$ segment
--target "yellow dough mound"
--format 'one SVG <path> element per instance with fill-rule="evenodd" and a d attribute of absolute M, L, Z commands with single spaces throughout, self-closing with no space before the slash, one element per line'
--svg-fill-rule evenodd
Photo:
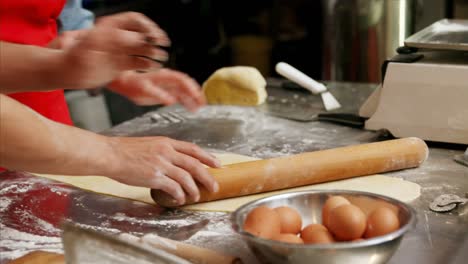
<path fill-rule="evenodd" d="M 209 104 L 241 105 L 250 106 L 262 104 L 266 100 L 267 94 L 265 87 L 266 87 L 266 81 L 259 71 L 255 68 L 246 66 L 235 66 L 222 68 L 213 73 L 203 84 L 203 90 Z"/>

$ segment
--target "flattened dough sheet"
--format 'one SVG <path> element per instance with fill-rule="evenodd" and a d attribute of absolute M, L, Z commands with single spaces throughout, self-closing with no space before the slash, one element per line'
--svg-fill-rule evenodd
<path fill-rule="evenodd" d="M 283 190 L 264 193 L 197 204 L 183 207 L 183 209 L 191 210 L 210 211 L 234 211 L 239 207 L 251 201 L 271 195 L 295 191 L 318 190 L 336 189 L 365 191 L 388 196 L 406 202 L 412 201 L 420 196 L 420 185 L 398 178 L 381 175 L 373 175 L 337 181 L 294 188 Z M 105 177 L 97 176 L 71 176 L 53 175 L 35 174 L 38 176 L 47 178 L 72 185 L 82 189 L 104 194 L 120 197 L 152 204 L 154 204 L 148 188 L 138 187 L 126 185 Z M 221 160 L 223 165 L 255 160 L 256 158 L 235 154 L 214 154 Z"/>

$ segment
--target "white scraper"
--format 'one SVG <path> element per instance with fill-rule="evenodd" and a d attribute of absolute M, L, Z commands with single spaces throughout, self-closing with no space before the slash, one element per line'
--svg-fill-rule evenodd
<path fill-rule="evenodd" d="M 292 66 L 284 62 L 280 62 L 276 64 L 275 69 L 277 73 L 286 78 L 294 82 L 315 94 L 320 94 L 326 110 L 329 111 L 335 110 L 341 107 L 340 103 L 337 100 L 327 89 L 325 85 L 316 81 Z"/>

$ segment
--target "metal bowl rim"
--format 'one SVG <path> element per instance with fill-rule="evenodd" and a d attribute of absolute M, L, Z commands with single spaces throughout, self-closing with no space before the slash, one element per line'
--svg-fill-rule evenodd
<path fill-rule="evenodd" d="M 329 190 L 313 190 L 289 192 L 286 193 L 273 195 L 255 200 L 243 205 L 234 211 L 231 215 L 231 221 L 234 231 L 242 236 L 255 241 L 257 243 L 266 244 L 270 244 L 278 246 L 284 246 L 286 245 L 291 248 L 304 249 L 344 249 L 364 247 L 373 246 L 392 241 L 404 235 L 408 230 L 416 225 L 416 211 L 410 206 L 405 203 L 390 197 L 378 194 L 362 191 L 354 191 L 346 190 L 333 189 Z M 361 241 L 337 242 L 329 244 L 295 244 L 276 241 L 255 236 L 242 230 L 242 227 L 238 224 L 238 220 L 240 220 L 240 213 L 255 204 L 260 203 L 267 202 L 271 200 L 275 200 L 284 196 L 300 196 L 306 194 L 342 194 L 361 195 L 381 199 L 404 208 L 409 214 L 409 218 L 406 224 L 395 231 L 385 235 L 372 238 Z"/>

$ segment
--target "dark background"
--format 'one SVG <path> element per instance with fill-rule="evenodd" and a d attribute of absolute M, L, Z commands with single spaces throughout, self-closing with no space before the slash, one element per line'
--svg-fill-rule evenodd
<path fill-rule="evenodd" d="M 293 0 L 239 0 L 235 1 L 171 0 L 160 1 L 154 0 L 110 0 L 92 1 L 88 0 L 83 2 L 85 7 L 95 12 L 98 16 L 126 10 L 131 10 L 144 13 L 155 21 L 167 32 L 173 43 L 170 49 L 171 59 L 167 66 L 186 72 L 202 83 L 212 72 L 220 67 L 233 65 L 231 49 L 229 40 L 233 37 L 241 35 L 253 35 L 265 37 L 272 41 L 270 72 L 277 61 L 286 60 L 300 68 L 306 73 L 320 79 L 321 51 L 321 1 Z"/>
<path fill-rule="evenodd" d="M 272 68 L 278 61 L 286 61 L 315 79 L 323 79 L 321 66 L 322 62 L 322 0 L 316 0 L 155 0 L 83 0 L 84 6 L 92 11 L 98 16 L 124 11 L 135 11 L 143 13 L 158 23 L 168 34 L 172 41 L 172 45 L 169 49 L 170 57 L 166 67 L 185 72 L 196 79 L 199 83 L 203 83 L 216 69 L 227 66 L 240 65 L 232 40 L 240 36 L 254 36 L 270 42 L 272 48 L 259 56 L 251 56 L 250 61 L 266 66 L 261 71 L 264 76 L 277 76 Z M 443 17 L 453 17 L 457 3 L 464 3 L 468 2 L 464 0 L 417 0 L 424 4 L 424 13 L 417 23 L 415 30 L 422 28 Z M 114 125 L 144 113 L 156 107 L 137 107 L 126 99 L 104 90 L 107 105 Z"/>
<path fill-rule="evenodd" d="M 84 7 L 94 12 L 98 17 L 122 11 L 135 11 L 143 13 L 160 25 L 169 35 L 173 45 L 169 48 L 170 59 L 166 66 L 187 73 L 202 84 L 215 70 L 221 67 L 236 65 L 235 57 L 230 40 L 237 36 L 253 35 L 271 41 L 271 50 L 267 53 L 269 58 L 258 57 L 259 60 L 267 60 L 267 69 L 261 72 L 267 76 L 275 76 L 273 68 L 276 63 L 283 60 L 288 62 L 302 70 L 313 78 L 320 79 L 321 71 L 321 1 L 293 0 L 224 0 L 220 1 L 200 0 L 165 0 L 161 1 L 153 0 L 100 0 L 89 1 L 84 0 Z M 156 108 L 154 107 L 137 107 L 124 98 L 105 90 L 105 96 L 113 125 L 117 124 Z"/>

